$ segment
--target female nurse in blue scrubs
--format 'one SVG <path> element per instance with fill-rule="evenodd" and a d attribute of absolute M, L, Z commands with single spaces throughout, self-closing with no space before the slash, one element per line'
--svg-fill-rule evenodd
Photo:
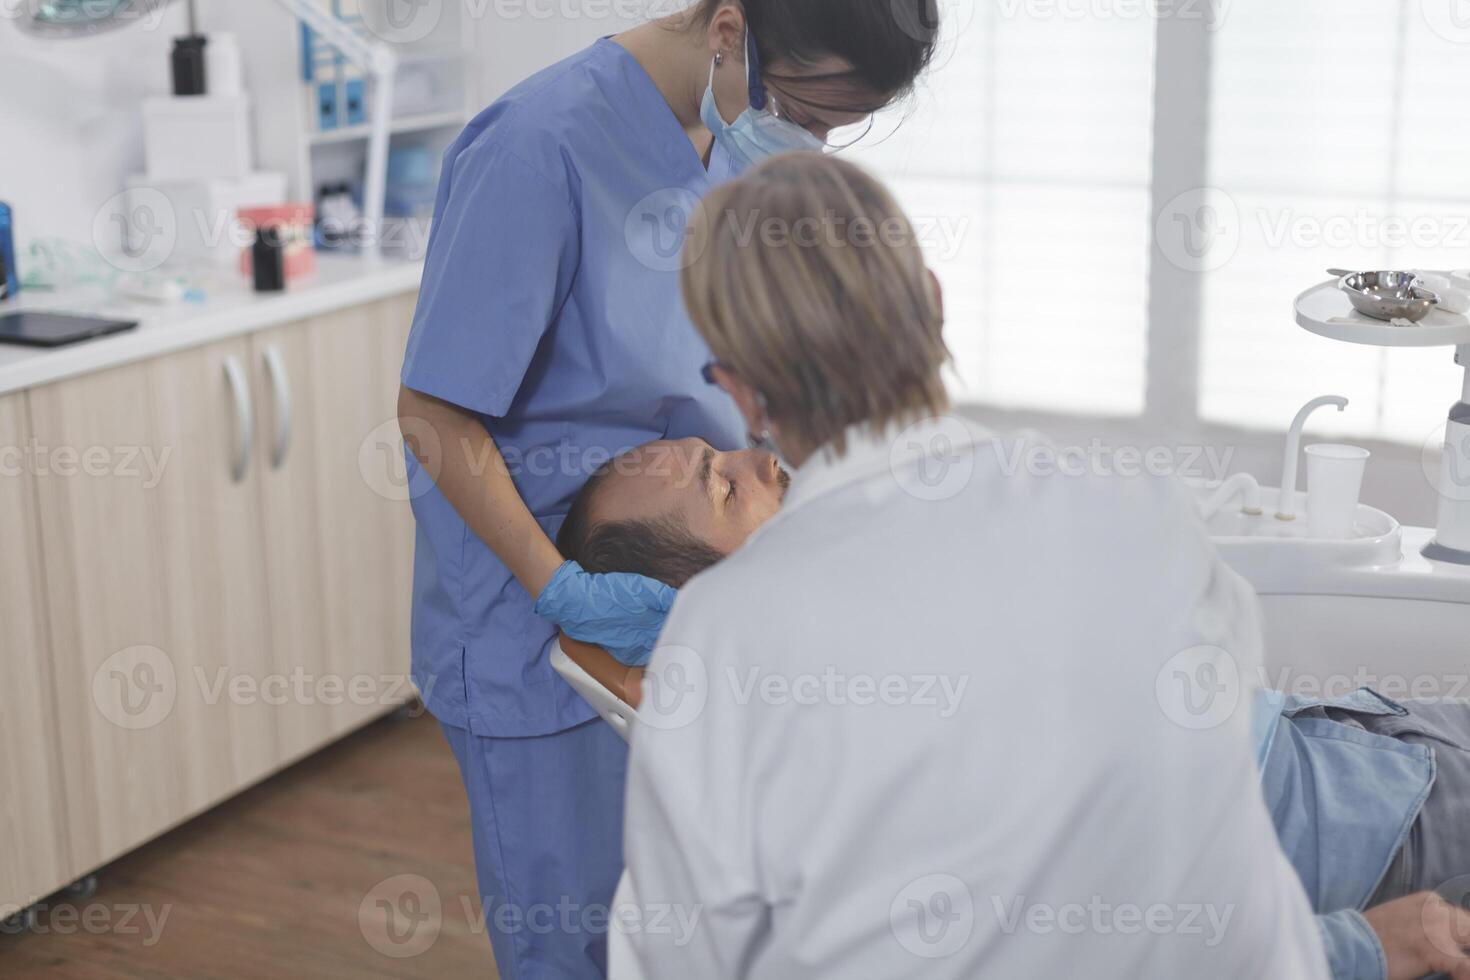
<path fill-rule="evenodd" d="M 655 439 L 703 438 L 722 451 L 744 447 L 746 434 L 735 406 L 700 377 L 709 354 L 682 310 L 677 277 L 684 217 L 709 187 L 774 152 L 822 149 L 833 130 L 860 124 L 910 89 L 932 54 L 938 0 L 702 0 L 689 10 L 602 41 L 520 83 L 474 120 L 446 154 L 419 303 L 401 377 L 400 420 L 409 448 L 409 477 L 418 529 L 413 603 L 413 676 L 458 758 L 469 797 L 483 910 L 501 977 L 513 979 L 602 977 L 609 904 L 620 870 L 625 745 L 553 671 L 544 650 L 557 631 L 607 648 L 630 665 L 646 661 L 673 596 L 666 586 L 633 576 L 591 576 L 563 559 L 552 542 L 571 501 L 593 470 L 625 450 Z"/>

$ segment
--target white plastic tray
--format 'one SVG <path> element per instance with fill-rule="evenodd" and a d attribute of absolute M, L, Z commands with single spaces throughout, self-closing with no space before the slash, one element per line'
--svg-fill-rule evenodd
<path fill-rule="evenodd" d="M 1389 347 L 1425 347 L 1470 344 L 1470 317 L 1435 310 L 1420 322 L 1409 326 L 1398 326 L 1368 317 L 1354 310 L 1348 297 L 1338 286 L 1339 280 L 1333 279 L 1310 288 L 1295 299 L 1296 322 L 1308 331 L 1331 339 L 1360 344 Z M 1331 322 L 1339 317 L 1348 322 Z"/>

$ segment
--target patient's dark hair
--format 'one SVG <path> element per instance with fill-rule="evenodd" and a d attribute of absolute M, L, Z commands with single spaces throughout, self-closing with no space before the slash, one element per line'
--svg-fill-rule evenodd
<path fill-rule="evenodd" d="M 557 536 L 556 543 L 563 557 L 577 562 L 589 573 L 627 572 L 641 574 L 679 589 L 695 575 L 723 559 L 724 554 L 693 536 L 677 516 L 667 516 L 655 519 L 592 523 L 591 513 L 598 491 L 613 471 L 613 463 L 609 463 L 596 472 L 577 496 Z"/>

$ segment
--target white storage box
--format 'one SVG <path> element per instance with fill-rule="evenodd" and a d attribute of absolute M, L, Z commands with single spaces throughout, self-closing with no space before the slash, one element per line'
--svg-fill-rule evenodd
<path fill-rule="evenodd" d="M 171 219 L 176 230 L 176 241 L 169 261 L 174 265 L 195 266 L 204 265 L 225 269 L 237 268 L 241 251 L 253 242 L 253 232 L 241 226 L 237 215 L 241 209 L 280 205 L 286 203 L 287 179 L 283 174 L 258 173 L 239 178 L 161 181 L 143 176 L 128 178 L 128 215 L 154 212 L 165 207 L 173 212 L 160 220 Z"/>
<path fill-rule="evenodd" d="M 245 177 L 251 173 L 253 161 L 249 99 L 246 95 L 151 98 L 144 101 L 143 110 L 147 177 L 155 181 Z"/>

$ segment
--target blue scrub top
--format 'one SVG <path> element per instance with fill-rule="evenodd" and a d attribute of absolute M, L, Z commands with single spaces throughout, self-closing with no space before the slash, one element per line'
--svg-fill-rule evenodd
<path fill-rule="evenodd" d="M 700 378 L 710 353 L 684 312 L 677 275 L 688 211 L 710 187 L 712 178 L 653 81 L 625 49 L 606 39 L 522 82 L 477 117 L 446 153 L 422 287 L 402 373 L 404 386 L 476 412 L 502 452 L 517 489 L 546 533 L 554 538 L 573 499 L 592 472 L 618 454 L 653 439 L 698 436 L 727 451 L 745 445 L 744 427 L 731 400 Z M 596 717 L 593 709 L 556 675 L 542 652 L 555 628 L 533 613 L 533 599 L 451 506 L 409 453 L 409 485 L 418 526 L 413 595 L 413 677 L 437 718 L 481 736 L 530 736 L 560 731 Z M 725 177 L 732 172 L 727 159 L 716 159 L 710 170 Z"/>

